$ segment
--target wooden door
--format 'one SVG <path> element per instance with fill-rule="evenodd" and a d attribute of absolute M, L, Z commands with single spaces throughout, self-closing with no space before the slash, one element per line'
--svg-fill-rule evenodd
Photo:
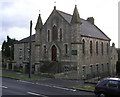
<path fill-rule="evenodd" d="M 52 48 L 52 61 L 56 61 L 57 59 L 57 49 L 55 45 L 53 45 Z"/>

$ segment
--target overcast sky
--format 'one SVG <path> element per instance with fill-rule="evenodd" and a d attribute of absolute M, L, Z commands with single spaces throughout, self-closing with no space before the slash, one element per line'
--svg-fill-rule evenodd
<path fill-rule="evenodd" d="M 75 5 L 76 4 L 81 18 L 86 19 L 89 17 L 94 17 L 95 21 L 95 25 L 96 25 L 111 39 L 111 43 L 114 42 L 115 42 L 117 48 L 118 46 L 118 1 L 120 0 L 0 0 L 0 41 L 0 49 L 2 44 L 2 43 L 5 39 L 6 40 L 7 35 L 11 36 L 10 37 L 10 38 L 14 38 L 18 40 L 19 40 L 28 36 L 29 36 L 29 23 L 31 19 L 33 22 L 33 35 L 35 32 L 35 30 L 34 30 L 36 22 L 37 22 L 38 15 L 40 12 L 43 23 L 45 23 L 46 19 L 48 18 L 54 7 L 54 5 L 56 5 L 56 9 L 59 10 L 63 11 L 70 14 L 73 14 L 73 12 Z M 53 2 L 57 1 L 56 2 L 56 3 Z"/>

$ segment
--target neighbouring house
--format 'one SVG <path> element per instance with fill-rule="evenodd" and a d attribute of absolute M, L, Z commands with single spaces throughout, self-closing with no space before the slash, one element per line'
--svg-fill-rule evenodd
<path fill-rule="evenodd" d="M 45 72 L 45 70 L 49 73 L 55 73 L 53 74 L 59 73 L 57 77 L 61 78 L 80 79 L 86 79 L 98 76 L 102 76 L 115 74 L 116 70 L 116 64 L 115 64 L 118 59 L 117 51 L 116 51 L 114 43 L 111 48 L 110 43 L 111 39 L 102 31 L 95 25 L 93 17 L 89 17 L 87 20 L 80 18 L 80 16 L 76 5 L 75 7 L 72 15 L 69 14 L 62 11 L 57 10 L 55 6 L 52 12 L 44 24 L 43 25 L 42 20 L 40 14 L 39 14 L 35 29 L 36 33 L 32 36 L 32 69 L 35 73 L 40 72 Z M 19 41 L 19 43 L 15 44 L 14 47 L 14 61 L 17 62 L 13 65 L 22 66 L 24 70 L 29 64 L 29 44 L 30 36 Z M 62 72 L 70 72 L 72 73 L 67 73 L 65 74 Z M 103 25 L 104 23 L 106 21 L 103 21 Z"/>

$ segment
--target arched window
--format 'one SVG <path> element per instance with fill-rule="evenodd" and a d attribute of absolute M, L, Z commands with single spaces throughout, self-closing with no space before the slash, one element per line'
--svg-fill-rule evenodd
<path fill-rule="evenodd" d="M 101 44 L 101 53 L 103 56 L 103 41 Z"/>
<path fill-rule="evenodd" d="M 46 54 L 47 50 L 46 45 L 43 45 L 44 54 Z"/>
<path fill-rule="evenodd" d="M 92 41 L 90 41 L 90 55 L 92 55 Z"/>
<path fill-rule="evenodd" d="M 109 52 L 109 46 L 107 42 L 107 55 Z"/>
<path fill-rule="evenodd" d="M 49 29 L 47 33 L 48 37 L 47 35 L 48 41 L 49 43 L 50 41 L 50 31 Z"/>
<path fill-rule="evenodd" d="M 63 33 L 61 28 L 60 27 L 59 38 L 61 42 L 62 40 L 63 35 L 62 37 L 62 35 Z"/>
<path fill-rule="evenodd" d="M 64 44 L 65 48 L 65 54 L 68 54 L 68 44 Z"/>
<path fill-rule="evenodd" d="M 58 30 L 56 26 L 54 25 L 52 29 L 52 37 L 53 41 L 58 39 Z"/>
<path fill-rule="evenodd" d="M 99 67 L 97 63 L 96 67 L 96 71 L 98 77 L 99 75 Z"/>
<path fill-rule="evenodd" d="M 96 53 L 98 56 L 98 40 L 96 43 Z"/>
<path fill-rule="evenodd" d="M 85 40 L 83 38 L 82 43 L 82 53 L 85 54 Z"/>
<path fill-rule="evenodd" d="M 102 70 L 100 71 L 104 72 L 104 65 L 102 63 Z"/>

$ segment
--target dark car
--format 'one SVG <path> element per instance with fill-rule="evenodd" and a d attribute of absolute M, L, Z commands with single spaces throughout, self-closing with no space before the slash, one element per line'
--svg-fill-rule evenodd
<path fill-rule="evenodd" d="M 104 79 L 99 82 L 98 83 L 95 87 L 94 93 L 99 97 L 120 97 L 120 78 L 107 78 L 105 79 Z"/>

